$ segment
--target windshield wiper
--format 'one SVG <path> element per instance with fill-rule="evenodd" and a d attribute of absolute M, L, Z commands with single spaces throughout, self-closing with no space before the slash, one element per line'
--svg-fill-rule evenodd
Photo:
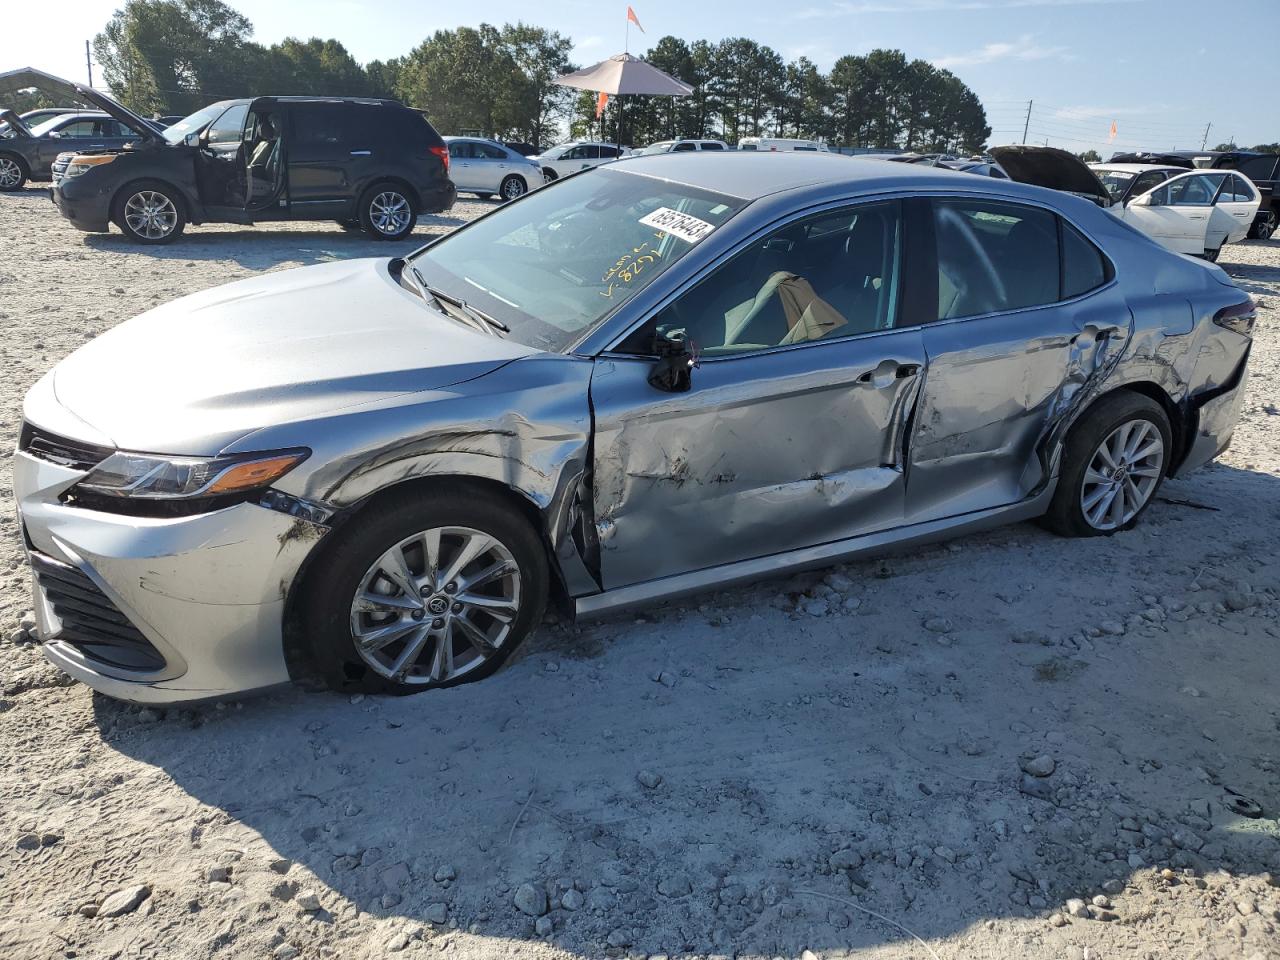
<path fill-rule="evenodd" d="M 454 313 L 445 307 L 446 303 L 452 305 L 481 330 L 486 333 L 497 331 L 505 334 L 510 332 L 509 326 L 466 302 L 462 299 L 446 293 L 430 285 L 418 270 L 416 266 L 403 260 L 403 265 L 407 267 L 416 285 L 426 298 L 430 299 L 441 312 L 451 315 Z"/>

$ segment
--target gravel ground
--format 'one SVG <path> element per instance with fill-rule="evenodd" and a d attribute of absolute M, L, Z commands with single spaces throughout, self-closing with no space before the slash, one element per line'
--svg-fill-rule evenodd
<path fill-rule="evenodd" d="M 1223 266 L 1267 306 L 1261 314 L 1245 411 L 1232 448 L 1216 465 L 1166 487 L 1139 530 L 1109 539 L 1063 541 L 1027 524 L 886 560 L 861 562 L 586 626 L 546 625 L 509 667 L 484 683 L 411 699 L 346 697 L 297 689 L 241 703 L 167 711 L 123 706 L 66 681 L 22 634 L 29 603 L 6 462 L 0 480 L 0 958 L 427 957 L 553 958 L 614 956 L 951 958 L 1280 958 L 1280 655 L 1280 440 L 1280 242 L 1239 244 L 1223 251 Z M 202 227 L 168 248 L 144 249 L 72 230 L 36 188 L 0 197 L 0 317 L 5 327 L 0 429 L 14 443 L 24 391 L 55 361 L 118 321 L 188 292 L 267 270 L 396 250 L 326 226 Z M 1240 795 L 1261 804 L 1262 818 L 1239 816 Z M 419 235 L 459 222 L 446 216 L 421 225 Z M 466 219 L 486 205 L 462 203 L 453 216 Z"/>

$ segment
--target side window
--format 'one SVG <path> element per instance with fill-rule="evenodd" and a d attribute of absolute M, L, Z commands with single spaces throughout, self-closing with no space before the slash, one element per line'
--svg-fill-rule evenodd
<path fill-rule="evenodd" d="M 679 142 L 674 145 L 671 152 L 688 152 L 697 150 L 695 144 L 685 141 L 687 142 Z"/>
<path fill-rule="evenodd" d="M 463 141 L 451 141 L 448 145 L 448 151 L 451 159 L 467 159 L 471 158 L 471 145 Z"/>
<path fill-rule="evenodd" d="M 508 160 L 507 153 L 500 148 L 490 144 L 476 143 L 475 147 L 482 158 L 492 160 Z"/>
<path fill-rule="evenodd" d="M 701 149 L 705 151 L 721 151 L 725 148 L 719 143 L 715 142 L 705 142 L 701 144 Z"/>
<path fill-rule="evenodd" d="M 597 148 L 598 152 L 599 158 L 604 159 L 613 159 L 618 157 L 619 152 L 617 147 L 609 146 L 604 146 Z"/>
<path fill-rule="evenodd" d="M 1162 171 L 1149 171 L 1139 175 L 1136 180 L 1129 197 L 1137 197 L 1147 192 L 1167 179 L 1167 174 Z"/>
<path fill-rule="evenodd" d="M 1274 178 L 1274 169 L 1279 158 L 1275 156 L 1259 156 L 1245 159 L 1236 166 L 1237 171 L 1254 182 L 1261 180 L 1270 180 Z"/>
<path fill-rule="evenodd" d="M 244 124 L 248 109 L 248 104 L 238 104 L 230 107 L 209 126 L 206 137 L 208 143 L 237 143 L 242 139 Z"/>
<path fill-rule="evenodd" d="M 292 135 L 291 144 L 300 159 L 318 153 L 329 153 L 345 142 L 342 111 L 338 104 L 312 104 L 295 106 L 292 111 Z"/>
<path fill-rule="evenodd" d="M 569 161 L 582 160 L 587 159 L 587 148 L 584 146 L 576 146 L 567 152 L 562 159 Z"/>
<path fill-rule="evenodd" d="M 965 317 L 1048 304 L 1058 300 L 1060 288 L 1058 230 L 1055 215 L 1041 209 L 1010 203 L 963 199 L 947 199 L 933 202 L 938 268 L 938 319 Z"/>
<path fill-rule="evenodd" d="M 896 323 L 902 219 L 897 201 L 862 205 L 824 213 L 793 223 L 750 245 L 661 312 L 656 319 L 657 329 L 664 334 L 681 333 L 710 356 L 742 354 L 771 348 L 888 329 Z"/>
<path fill-rule="evenodd" d="M 1219 202 L 1251 202 L 1257 199 L 1253 189 L 1245 178 L 1232 175 L 1224 185 L 1219 197 Z"/>
<path fill-rule="evenodd" d="M 1221 179 L 1221 175 L 1215 176 L 1205 175 L 1184 176 L 1171 183 L 1169 189 L 1169 204 L 1176 206 L 1206 206 L 1212 203 Z"/>
<path fill-rule="evenodd" d="M 586 159 L 592 160 L 601 159 L 601 147 L 592 145 L 581 148 L 585 151 L 584 155 Z"/>
<path fill-rule="evenodd" d="M 95 137 L 96 121 L 86 119 L 69 123 L 64 125 L 57 130 L 63 139 L 85 139 Z"/>
<path fill-rule="evenodd" d="M 1067 222 L 1061 221 L 1061 246 L 1062 268 L 1061 298 L 1067 299 L 1081 295 L 1104 284 L 1108 278 L 1108 265 L 1100 251 L 1086 238 Z"/>

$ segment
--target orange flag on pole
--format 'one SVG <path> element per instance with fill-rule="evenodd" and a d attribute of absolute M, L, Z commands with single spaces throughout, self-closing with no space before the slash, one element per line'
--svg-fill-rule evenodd
<path fill-rule="evenodd" d="M 601 117 L 607 105 L 609 97 L 609 93 L 601 91 L 597 96 L 595 116 L 597 120 Z"/>
<path fill-rule="evenodd" d="M 1116 138 L 1118 131 L 1117 122 L 1113 120 L 1110 128 L 1108 140 L 1112 141 Z"/>
<path fill-rule="evenodd" d="M 640 23 L 632 7 L 628 4 L 627 11 L 627 21 L 634 24 L 644 33 L 644 29 Z"/>

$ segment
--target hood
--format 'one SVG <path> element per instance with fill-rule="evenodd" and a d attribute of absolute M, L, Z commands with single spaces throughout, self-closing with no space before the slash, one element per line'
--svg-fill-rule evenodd
<path fill-rule="evenodd" d="M 0 121 L 8 125 L 9 130 L 17 136 L 31 138 L 30 128 L 13 111 L 5 109 L 0 111 Z"/>
<path fill-rule="evenodd" d="M 136 132 L 144 139 L 163 142 L 154 127 L 111 98 L 94 89 L 64 79 L 33 68 L 29 67 L 0 72 L 0 99 L 22 90 L 34 88 L 63 99 L 89 104 L 107 113 Z M 12 121 L 6 116 L 0 115 L 0 119 Z"/>
<path fill-rule="evenodd" d="M 1020 145 L 989 148 L 988 152 L 1013 180 L 1024 183 L 1096 198 L 1105 207 L 1112 203 L 1109 193 L 1098 178 L 1083 161 L 1070 152 L 1056 148 Z"/>
<path fill-rule="evenodd" d="M 438 389 L 481 376 L 535 350 L 467 328 L 430 308 L 390 277 L 385 259 L 364 259 L 300 268 L 238 282 L 179 299 L 127 321 L 82 347 L 53 368 L 51 385 L 58 404 L 123 450 L 211 456 L 254 430 Z"/>

